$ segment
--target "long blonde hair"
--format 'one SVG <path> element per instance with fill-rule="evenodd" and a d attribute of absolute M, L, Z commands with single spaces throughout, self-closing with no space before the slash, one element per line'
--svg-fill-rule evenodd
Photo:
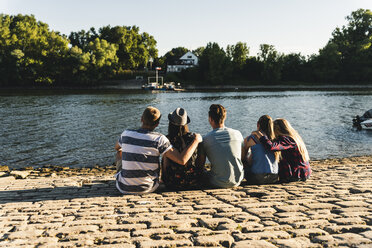
<path fill-rule="evenodd" d="M 257 123 L 259 126 L 260 131 L 264 132 L 271 141 L 273 141 L 275 138 L 275 134 L 274 130 L 273 119 L 268 115 L 264 115 L 260 117 Z M 279 161 L 281 156 L 280 157 L 281 153 L 280 151 L 276 151 L 275 153 L 274 151 L 275 160 L 278 161 Z"/>
<path fill-rule="evenodd" d="M 303 141 L 301 137 L 298 133 L 291 125 L 287 120 L 283 119 L 276 119 L 274 122 L 274 132 L 277 137 L 280 136 L 288 136 L 292 138 L 295 142 L 302 157 L 304 161 L 308 161 L 310 160 L 308 152 L 304 142 Z"/>

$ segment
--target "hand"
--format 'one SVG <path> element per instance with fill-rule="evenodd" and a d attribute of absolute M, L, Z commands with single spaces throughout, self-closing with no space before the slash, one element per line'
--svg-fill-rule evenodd
<path fill-rule="evenodd" d="M 203 141 L 202 136 L 198 133 L 193 134 L 195 135 L 195 140 L 199 143 L 201 143 Z"/>
<path fill-rule="evenodd" d="M 254 131 L 250 134 L 253 135 L 258 139 L 259 139 L 263 136 L 261 132 L 259 131 Z"/>

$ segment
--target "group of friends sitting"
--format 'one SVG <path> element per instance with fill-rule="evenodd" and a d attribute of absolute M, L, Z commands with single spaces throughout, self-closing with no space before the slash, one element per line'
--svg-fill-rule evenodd
<path fill-rule="evenodd" d="M 257 130 L 244 139 L 241 132 L 231 128 L 225 127 L 226 110 L 221 104 L 212 104 L 209 109 L 208 117 L 212 130 L 203 137 L 199 134 L 190 132 L 188 126 L 190 119 L 185 109 L 179 107 L 168 115 L 169 123 L 167 136 L 154 131 L 159 124 L 161 117 L 160 111 L 154 107 L 147 107 L 144 111 L 141 118 L 142 128 L 124 130 L 115 146 L 117 153 L 116 168 L 116 187 L 122 194 L 140 194 L 153 192 L 158 189 L 161 181 L 171 190 L 187 190 L 205 188 L 226 188 L 238 186 L 245 177 L 247 184 L 269 184 L 281 182 L 304 181 L 310 177 L 311 171 L 307 149 L 301 137 L 286 119 L 278 119 L 274 120 L 268 115 L 261 116 L 257 123 Z M 206 165 L 207 157 L 211 165 Z"/>

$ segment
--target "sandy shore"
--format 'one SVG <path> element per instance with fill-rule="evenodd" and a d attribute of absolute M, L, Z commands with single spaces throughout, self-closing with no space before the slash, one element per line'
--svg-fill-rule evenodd
<path fill-rule="evenodd" d="M 6 167 L 0 167 L 0 247 L 162 247 L 183 247 L 202 246 L 237 247 L 372 247 L 372 156 L 312 161 L 313 176 L 306 182 L 271 185 L 244 185 L 231 189 L 203 190 L 172 192 L 163 191 L 146 195 L 134 195 L 122 196 L 116 190 L 114 184 L 114 167 L 75 169 L 59 167 L 50 167 L 9 172 Z"/>

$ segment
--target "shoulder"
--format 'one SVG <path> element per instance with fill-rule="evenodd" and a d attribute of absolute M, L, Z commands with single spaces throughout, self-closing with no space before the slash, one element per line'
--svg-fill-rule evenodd
<path fill-rule="evenodd" d="M 240 131 L 232 128 L 226 128 L 226 131 L 229 133 L 234 135 L 238 138 L 242 140 L 243 140 L 243 137 Z"/>
<path fill-rule="evenodd" d="M 294 140 L 294 139 L 289 136 L 280 136 L 276 139 L 279 141 L 287 144 L 296 144 Z"/>

